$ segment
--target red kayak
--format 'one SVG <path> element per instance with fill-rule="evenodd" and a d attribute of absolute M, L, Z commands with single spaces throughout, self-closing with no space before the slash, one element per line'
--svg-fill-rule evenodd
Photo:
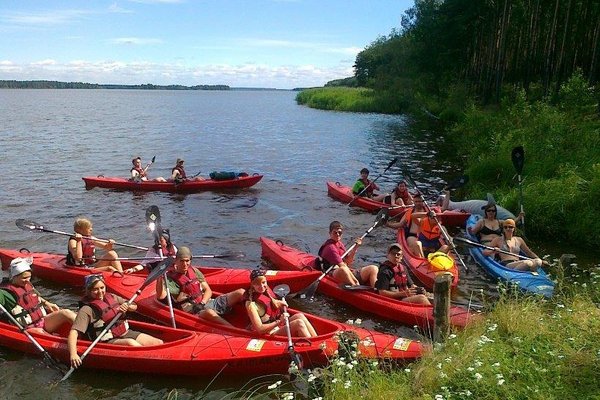
<path fill-rule="evenodd" d="M 422 258 L 412 253 L 406 240 L 405 229 L 398 229 L 397 236 L 397 242 L 403 247 L 403 259 L 410 269 L 413 274 L 427 289 L 432 290 L 434 285 L 435 277 L 442 272 L 449 272 L 453 274 L 452 288 L 456 288 L 459 281 L 459 271 L 455 262 L 453 262 L 451 268 L 442 270 L 437 268 L 426 258 Z M 440 244 L 442 245 L 446 243 L 440 238 Z M 454 261 L 451 253 L 447 255 Z"/>
<path fill-rule="evenodd" d="M 89 268 L 66 266 L 66 257 L 62 255 L 49 253 L 24 253 L 14 250 L 0 249 L 0 257 L 2 261 L 3 269 L 7 269 L 11 260 L 17 257 L 32 256 L 40 266 L 45 265 L 52 266 L 48 268 L 38 268 L 35 275 L 41 279 L 53 280 L 56 268 L 60 268 L 70 271 L 65 275 L 63 283 L 72 286 L 81 286 L 85 276 L 91 272 Z M 228 292 L 247 285 L 250 279 L 250 270 L 215 267 L 196 266 L 204 275 L 212 289 L 221 292 Z M 269 270 L 265 274 L 273 287 L 279 284 L 288 284 L 292 293 L 297 292 L 305 288 L 317 279 L 319 275 L 317 271 L 308 275 L 302 272 Z M 137 265 L 135 262 L 121 261 L 124 269 Z M 135 274 L 143 277 L 147 274 L 147 270 Z"/>
<path fill-rule="evenodd" d="M 411 361 L 421 356 L 424 347 L 420 342 L 368 330 L 318 317 L 305 313 L 319 335 L 313 338 L 293 338 L 296 353 L 301 356 L 306 367 L 324 366 L 337 350 L 339 337 L 347 331 L 355 333 L 360 340 L 358 347 L 362 357 L 387 359 L 403 361 Z M 176 322 L 178 328 L 208 333 L 222 334 L 245 338 L 252 341 L 254 350 L 260 354 L 264 343 L 276 343 L 279 347 L 281 356 L 289 362 L 290 358 L 287 351 L 287 337 L 261 334 L 248 330 L 249 320 L 243 305 L 239 304 L 228 318 L 233 327 L 226 326 L 205 320 L 195 315 L 186 313 L 180 310 L 174 310 Z M 63 263 L 55 258 L 44 257 L 44 253 L 30 253 L 33 258 L 32 268 L 34 276 L 62 284 L 83 286 L 84 276 L 92 272 L 88 269 L 82 272 L 80 268 L 66 268 Z M 148 285 L 135 300 L 138 307 L 137 312 L 165 324 L 171 324 L 169 307 L 155 299 L 155 285 Z M 145 276 L 124 275 L 113 273 L 103 273 L 107 287 L 112 292 L 125 298 L 131 298 L 144 282 Z M 23 255 L 15 251 L 0 250 L 3 266 L 8 266 L 12 256 Z M 246 287 L 250 284 L 248 278 L 241 287 Z M 264 363 L 268 364 L 269 360 L 265 358 Z M 298 312 L 290 309 L 291 314 Z M 252 368 L 254 364 L 249 364 L 248 368 Z"/>
<path fill-rule="evenodd" d="M 426 331 L 430 331 L 434 324 L 433 306 L 414 304 L 383 296 L 371 291 L 361 290 L 349 290 L 341 286 L 332 278 L 328 275 L 323 278 L 318 287 L 318 291 L 337 300 L 353 306 L 359 309 L 389 320 L 397 321 L 405 325 L 412 326 L 416 325 Z M 316 256 L 301 251 L 288 246 L 279 241 L 275 241 L 261 236 L 262 258 L 267 261 L 271 267 L 287 270 L 298 270 L 313 271 L 314 263 Z M 463 327 L 476 315 L 461 307 L 455 306 L 450 308 L 451 324 L 457 327 Z"/>
<path fill-rule="evenodd" d="M 287 343 L 276 341 L 258 341 L 251 338 L 224 334 L 200 332 L 173 328 L 129 320 L 130 328 L 150 334 L 163 340 L 164 344 L 156 346 L 135 347 L 98 343 L 86 357 L 82 366 L 88 368 L 138 373 L 148 373 L 164 375 L 187 375 L 213 377 L 220 373 L 228 375 L 258 376 L 267 374 L 286 373 L 290 363 L 290 357 L 285 350 Z M 66 339 L 70 326 L 64 326 L 58 334 L 31 333 L 43 348 L 56 359 L 69 365 L 70 359 Z M 16 327 L 5 322 L 0 322 L 0 345 L 19 351 L 36 355 L 42 354 L 24 334 L 19 331 Z M 78 340 L 78 353 L 82 354 L 91 343 L 86 340 Z"/>
<path fill-rule="evenodd" d="M 392 206 L 383 202 L 376 201 L 366 197 L 357 197 L 353 195 L 351 187 L 342 185 L 338 182 L 331 182 L 327 182 L 328 195 L 337 200 L 346 204 L 352 201 L 351 206 L 358 207 L 370 212 L 377 212 L 383 208 L 388 208 L 390 217 L 402 214 L 410 207 L 400 206 Z M 453 226 L 464 227 L 467 219 L 471 214 L 460 210 L 447 210 L 443 212 L 437 212 L 437 216 L 441 219 L 441 223 L 446 226 Z M 401 220 L 398 216 L 395 220 Z"/>
<path fill-rule="evenodd" d="M 137 191 L 157 191 L 173 193 L 193 193 L 202 191 L 236 189 L 248 188 L 256 184 L 262 179 L 263 175 L 255 174 L 254 175 L 240 176 L 234 179 L 224 180 L 215 180 L 211 179 L 199 180 L 190 180 L 179 183 L 175 183 L 172 181 L 163 182 L 149 181 L 135 182 L 126 178 L 97 176 L 99 177 L 83 177 L 87 191 L 96 187 L 120 190 Z"/>

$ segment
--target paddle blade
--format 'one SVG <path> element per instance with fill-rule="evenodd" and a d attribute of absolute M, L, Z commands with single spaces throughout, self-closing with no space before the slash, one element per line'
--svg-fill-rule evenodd
<path fill-rule="evenodd" d="M 154 163 L 155 161 L 156 156 L 154 155 L 151 160 L 151 163 Z"/>
<path fill-rule="evenodd" d="M 153 232 L 157 232 L 157 229 L 160 224 L 161 220 L 160 212 L 159 208 L 155 205 L 151 205 L 146 211 L 146 222 L 147 224 L 149 229 Z"/>
<path fill-rule="evenodd" d="M 159 277 L 167 271 L 167 269 L 171 267 L 174 263 L 175 259 L 170 257 L 169 257 L 158 264 L 148 275 L 146 279 L 138 291 L 141 291 L 151 283 L 155 281 Z"/>
<path fill-rule="evenodd" d="M 16 219 L 15 223 L 17 227 L 23 230 L 44 230 L 43 226 L 40 225 L 32 221 L 23 219 Z"/>
<path fill-rule="evenodd" d="M 376 216 L 375 223 L 373 227 L 376 228 L 386 224 L 389 218 L 389 209 L 387 208 L 381 208 L 377 214 Z"/>
<path fill-rule="evenodd" d="M 512 162 L 518 174 L 521 174 L 523 169 L 525 158 L 525 156 L 523 146 L 518 146 L 514 148 L 513 148 L 512 152 L 511 157 Z"/>
<path fill-rule="evenodd" d="M 299 297 L 302 298 L 307 298 L 311 300 L 313 299 L 316 293 L 318 286 L 320 282 L 320 279 L 318 279 L 310 285 L 304 290 L 299 293 Z"/>
<path fill-rule="evenodd" d="M 286 284 L 279 284 L 281 285 L 277 285 L 273 290 L 274 293 L 280 298 L 285 298 L 290 292 L 290 287 Z"/>
<path fill-rule="evenodd" d="M 386 171 L 390 168 L 397 163 L 398 159 L 398 157 L 395 157 L 394 159 L 390 161 L 390 162 L 387 166 L 384 171 Z"/>

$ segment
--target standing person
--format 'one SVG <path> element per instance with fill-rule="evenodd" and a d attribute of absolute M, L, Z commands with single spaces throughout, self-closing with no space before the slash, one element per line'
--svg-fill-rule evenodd
<path fill-rule="evenodd" d="M 172 173 L 171 178 L 174 182 L 179 183 L 181 183 L 188 180 L 204 180 L 204 178 L 200 176 L 197 176 L 193 178 L 188 178 L 184 168 L 184 160 L 179 158 L 176 161 L 176 166 L 172 169 Z"/>
<path fill-rule="evenodd" d="M 381 295 L 392 298 L 399 299 L 406 302 L 427 305 L 431 304 L 423 287 L 418 287 L 413 281 L 408 273 L 403 261 L 403 255 L 401 245 L 397 243 L 393 243 L 388 249 L 386 257 L 386 261 L 380 264 L 376 282 L 374 286 Z"/>
<path fill-rule="evenodd" d="M 150 164 L 143 168 L 142 167 L 142 161 L 139 156 L 132 159 L 133 166 L 130 171 L 131 176 L 131 180 L 136 182 L 143 181 L 148 181 L 149 179 L 147 175 L 147 171 L 150 165 Z M 166 179 L 162 177 L 158 177 L 151 180 L 153 181 L 160 182 L 166 182 Z"/>
<path fill-rule="evenodd" d="M 363 168 L 360 172 L 360 178 L 357 180 L 352 189 L 352 193 L 356 196 L 360 195 L 362 197 L 374 198 L 374 191 L 378 191 L 379 189 L 375 182 L 370 181 L 368 178 L 369 174 L 369 170 L 367 168 Z"/>
<path fill-rule="evenodd" d="M 107 293 L 102 274 L 93 274 L 85 277 L 85 294 L 80 303 L 81 305 L 68 336 L 67 343 L 70 355 L 71 365 L 75 369 L 83 363 L 77 352 L 77 340 L 80 334 L 87 335 L 87 339 L 94 341 L 107 325 L 117 314 L 135 311 L 138 306 L 134 303 L 130 303 L 118 296 Z M 114 324 L 100 340 L 104 343 L 134 347 L 162 345 L 162 340 L 148 334 L 129 329 L 128 320 L 120 320 Z"/>
<path fill-rule="evenodd" d="M 359 269 L 352 269 L 350 266 L 354 260 L 355 255 L 358 248 L 362 243 L 362 239 L 358 238 L 355 242 L 356 244 L 352 251 L 342 259 L 342 255 L 346 252 L 346 247 L 341 241 L 341 237 L 343 233 L 343 225 L 338 221 L 333 221 L 329 226 L 329 237 L 321 247 L 318 252 L 324 264 L 319 267 L 324 271 L 333 265 L 333 270 L 332 277 L 341 283 L 355 286 L 363 284 L 374 286 L 377 278 L 377 265 L 368 265 Z"/>
<path fill-rule="evenodd" d="M 509 268 L 522 271 L 537 271 L 544 263 L 526 244 L 523 238 L 513 235 L 516 228 L 515 220 L 507 219 L 502 223 L 503 235 L 492 240 L 489 244 L 490 247 L 494 247 L 494 250 L 484 249 L 483 254 L 487 256 L 494 254 L 500 258 L 500 263 Z M 519 259 L 519 257 L 499 252 L 498 249 L 516 254 L 523 253 L 532 259 L 528 260 Z"/>
<path fill-rule="evenodd" d="M 92 222 L 86 218 L 77 218 L 74 223 L 74 235 L 69 238 L 68 243 L 68 251 L 65 263 L 69 266 L 83 266 L 92 268 L 97 271 L 113 271 L 124 272 L 117 253 L 113 248 L 114 240 L 102 241 L 92 236 L 93 228 Z M 96 247 L 102 248 L 107 251 L 98 260 L 95 253 Z"/>
<path fill-rule="evenodd" d="M 162 229 L 162 230 L 159 236 L 159 245 L 155 244 L 149 248 L 145 256 L 146 260 L 135 266 L 124 270 L 124 274 L 130 274 L 144 269 L 145 268 L 152 271 L 161 260 L 161 258 L 175 257 L 177 252 L 177 248 L 171 241 L 171 237 L 169 229 Z"/>
<path fill-rule="evenodd" d="M 31 331 L 40 332 L 54 333 L 64 324 L 73 322 L 75 318 L 75 313 L 67 309 L 61 309 L 55 304 L 43 298 L 31 283 L 31 259 L 25 258 L 15 258 L 10 262 L 9 278 L 3 280 L 0 284 L 0 302 L 9 313 L 25 328 Z"/>
<path fill-rule="evenodd" d="M 195 314 L 207 320 L 226 325 L 232 325 L 222 317 L 231 312 L 233 306 L 241 301 L 246 290 L 240 289 L 212 298 L 212 291 L 202 272 L 191 265 L 192 255 L 191 250 L 187 247 L 183 246 L 178 249 L 173 269 L 167 272 L 167 283 L 174 307 L 189 313 Z M 156 281 L 156 298 L 162 302 L 167 302 L 167 290 L 165 286 L 164 274 Z"/>
<path fill-rule="evenodd" d="M 405 229 L 405 237 L 411 253 L 415 255 L 419 255 L 423 254 L 421 245 L 418 239 L 420 218 L 413 219 L 412 217 L 413 213 L 422 213 L 426 212 L 422 195 L 418 193 L 413 196 L 414 203 L 413 208 L 406 211 L 398 222 L 389 222 L 385 225 L 394 229 Z"/>
<path fill-rule="evenodd" d="M 244 296 L 246 310 L 251 323 L 251 329 L 261 334 L 278 335 L 285 334 L 285 320 L 286 316 L 283 312 L 283 308 L 288 306 L 284 300 L 275 299 L 268 285 L 264 270 L 259 268 L 252 271 L 250 275 L 250 287 Z M 291 336 L 304 337 L 315 337 L 317 334 L 314 328 L 304 314 L 297 313 L 289 318 L 290 332 Z"/>

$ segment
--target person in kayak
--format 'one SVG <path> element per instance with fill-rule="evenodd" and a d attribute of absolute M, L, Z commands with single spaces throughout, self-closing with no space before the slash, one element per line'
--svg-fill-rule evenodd
<path fill-rule="evenodd" d="M 380 197 L 380 199 L 376 201 L 381 201 L 385 195 L 379 195 L 375 196 L 374 191 L 378 191 L 379 187 L 373 182 L 368 179 L 369 171 L 366 167 L 360 170 L 360 176 L 353 186 L 352 193 L 356 196 L 366 197 L 375 199 Z"/>
<path fill-rule="evenodd" d="M 116 315 L 137 310 L 137 304 L 128 302 L 119 296 L 107 293 L 103 276 L 99 274 L 86 275 L 84 283 L 85 295 L 80 302 L 80 308 L 74 321 L 68 336 L 67 343 L 72 368 L 78 368 L 82 363 L 77 351 L 77 340 L 80 334 L 86 335 L 88 340 L 93 341 L 103 332 L 106 326 Z M 119 320 L 101 337 L 100 342 L 118 345 L 138 347 L 143 346 L 153 346 L 163 344 L 162 340 L 151 335 L 130 329 L 127 320 Z"/>
<path fill-rule="evenodd" d="M 397 183 L 396 188 L 389 194 L 383 198 L 383 202 L 395 206 L 410 206 L 414 205 L 414 201 L 413 197 L 409 191 L 407 185 L 406 181 L 402 180 Z"/>
<path fill-rule="evenodd" d="M 286 330 L 285 319 L 289 317 L 290 335 L 298 337 L 315 337 L 317 334 L 314 328 L 305 315 L 301 313 L 297 313 L 291 316 L 282 310 L 289 305 L 283 300 L 276 299 L 268 285 L 264 269 L 258 268 L 251 271 L 250 276 L 250 287 L 244 296 L 245 306 L 250 322 L 250 328 L 260 334 L 279 335 L 286 335 Z"/>
<path fill-rule="evenodd" d="M 424 259 L 429 253 L 438 252 L 448 253 L 451 248 L 447 245 L 440 242 L 443 233 L 441 229 L 445 229 L 438 221 L 436 217 L 435 211 L 430 209 L 429 211 L 419 212 L 413 212 L 411 217 L 414 221 L 418 221 L 419 229 L 417 237 L 420 250 L 420 252 L 415 254 Z"/>
<path fill-rule="evenodd" d="M 222 317 L 231 312 L 233 306 L 241 302 L 245 292 L 243 288 L 212 298 L 212 291 L 202 272 L 191 265 L 192 255 L 191 250 L 187 247 L 183 246 L 178 249 L 173 269 L 167 272 L 167 283 L 173 304 L 177 308 L 189 313 L 195 314 L 204 319 L 226 325 L 232 325 Z M 156 282 L 156 298 L 162 302 L 167 303 L 167 291 L 163 274 Z"/>
<path fill-rule="evenodd" d="M 113 248 L 114 240 L 110 239 L 107 241 L 98 239 L 92 236 L 93 228 L 92 222 L 86 218 L 77 218 L 74 223 L 74 235 L 69 238 L 68 243 L 68 250 L 66 258 L 66 265 L 71 266 L 82 266 L 92 268 L 97 271 L 113 271 L 124 272 L 117 253 Z M 100 247 L 107 251 L 98 260 L 95 253 L 96 247 Z"/>
<path fill-rule="evenodd" d="M 147 175 L 147 171 L 150 165 L 150 164 L 143 168 L 142 167 L 142 160 L 139 156 L 132 159 L 133 166 L 130 171 L 131 176 L 131 180 L 136 182 L 149 181 L 149 180 L 159 182 L 166 182 L 166 179 L 162 177 L 158 177 L 153 179 L 149 179 Z"/>
<path fill-rule="evenodd" d="M 388 249 L 386 260 L 380 264 L 376 282 L 374 286 L 378 293 L 384 296 L 401 300 L 406 302 L 419 304 L 430 305 L 431 303 L 428 297 L 425 289 L 414 284 L 413 280 L 407 272 L 407 268 L 404 263 L 402 249 L 400 244 L 394 242 Z"/>
<path fill-rule="evenodd" d="M 124 270 L 123 273 L 128 274 L 143 270 L 145 267 L 149 271 L 153 269 L 162 260 L 160 258 L 175 257 L 177 252 L 177 248 L 171 241 L 171 237 L 169 229 L 163 229 L 159 236 L 160 245 L 155 244 L 149 248 L 145 256 L 146 260 L 135 266 Z"/>
<path fill-rule="evenodd" d="M 503 235 L 492 240 L 489 244 L 494 250 L 487 249 L 483 250 L 483 254 L 487 256 L 494 255 L 499 258 L 501 264 L 509 268 L 522 271 L 536 271 L 544 264 L 548 263 L 540 259 L 526 244 L 523 238 L 513 235 L 516 228 L 515 220 L 507 219 L 502 223 Z M 521 253 L 531 258 L 527 260 L 521 259 L 516 256 Z M 516 255 L 510 255 L 499 252 L 499 250 L 507 251 Z"/>
<path fill-rule="evenodd" d="M 0 302 L 9 313 L 25 328 L 31 331 L 52 333 L 56 331 L 65 323 L 72 323 L 77 315 L 72 311 L 68 309 L 61 309 L 55 304 L 43 298 L 31 283 L 31 266 L 32 260 L 29 258 L 19 258 L 12 259 L 10 264 L 9 275 L 8 279 L 5 278 L 0 284 Z"/>
<path fill-rule="evenodd" d="M 188 177 L 185 171 L 184 166 L 184 160 L 179 158 L 176 161 L 176 166 L 172 168 L 171 180 L 177 183 L 182 183 L 186 181 L 193 181 L 204 180 L 204 178 L 200 176 Z"/>
<path fill-rule="evenodd" d="M 317 269 L 326 270 L 333 265 L 332 277 L 340 283 L 355 286 L 363 284 L 374 286 L 377 278 L 378 269 L 376 265 L 368 265 L 358 269 L 354 269 L 350 268 L 358 248 L 363 243 L 361 238 L 356 239 L 354 248 L 342 260 L 342 256 L 346 251 L 346 247 L 341 241 L 341 237 L 343 233 L 343 225 L 338 221 L 333 221 L 329 226 L 329 238 L 320 248 L 318 252 L 322 265 L 316 265 Z"/>
<path fill-rule="evenodd" d="M 413 196 L 413 207 L 404 212 L 399 222 L 389 221 L 387 222 L 386 226 L 395 229 L 404 229 L 407 243 L 411 253 L 415 255 L 420 255 L 423 253 L 421 245 L 418 239 L 420 218 L 413 219 L 412 217 L 413 213 L 422 213 L 426 212 L 422 195 L 418 193 Z"/>
<path fill-rule="evenodd" d="M 502 225 L 505 220 L 501 220 L 497 218 L 497 207 L 495 203 L 488 203 L 486 206 L 482 207 L 485 213 L 485 217 L 481 219 L 473 226 L 468 228 L 470 233 L 474 235 L 478 235 L 480 242 L 484 244 L 488 244 L 502 235 Z M 524 213 L 520 213 L 516 220 L 517 224 L 524 217 Z"/>

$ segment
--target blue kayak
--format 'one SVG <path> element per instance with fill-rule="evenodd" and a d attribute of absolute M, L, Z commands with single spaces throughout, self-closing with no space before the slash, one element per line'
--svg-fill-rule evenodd
<path fill-rule="evenodd" d="M 469 250 L 471 255 L 476 262 L 480 265 L 492 276 L 501 281 L 516 285 L 521 289 L 527 292 L 543 295 L 548 298 L 552 296 L 554 288 L 554 283 L 544 271 L 540 267 L 537 272 L 525 271 L 520 271 L 505 267 L 493 258 L 483 254 L 483 248 L 479 247 L 471 246 Z M 471 215 L 468 219 L 466 225 L 467 230 L 466 235 L 469 240 L 479 243 L 479 239 L 473 235 L 469 233 L 468 228 L 474 226 L 482 217 L 479 215 Z"/>

